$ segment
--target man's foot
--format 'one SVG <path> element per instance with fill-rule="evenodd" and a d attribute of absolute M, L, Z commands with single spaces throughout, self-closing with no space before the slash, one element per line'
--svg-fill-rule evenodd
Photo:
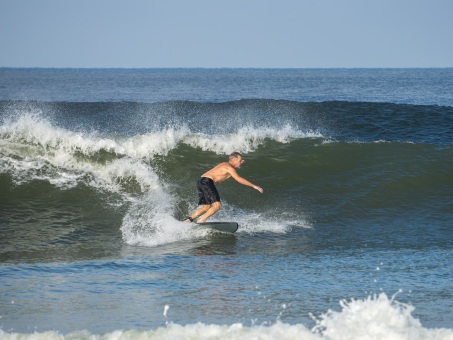
<path fill-rule="evenodd" d="M 189 217 L 188 217 L 182 222 L 193 222 L 193 218 Z"/>

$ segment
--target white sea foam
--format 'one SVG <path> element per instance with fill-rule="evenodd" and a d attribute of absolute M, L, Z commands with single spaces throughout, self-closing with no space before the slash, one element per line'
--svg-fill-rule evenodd
<path fill-rule="evenodd" d="M 289 231 L 294 227 L 309 228 L 311 227 L 309 223 L 301 219 L 300 216 L 294 217 L 285 214 L 280 211 L 275 213 L 268 211 L 265 214 L 256 212 L 248 211 L 242 209 L 228 204 L 228 202 L 224 202 L 223 205 L 222 210 L 213 217 L 210 221 L 222 221 L 229 220 L 240 221 L 240 227 L 237 233 L 243 233 L 252 234 L 265 232 L 278 233 L 285 233 Z"/>
<path fill-rule="evenodd" d="M 53 125 L 47 120 L 35 114 L 23 114 L 16 120 L 0 126 L 0 135 L 3 140 L 28 146 L 37 146 L 35 151 L 41 154 L 46 154 L 59 155 L 62 153 L 69 155 L 79 153 L 88 156 L 95 154 L 101 151 L 105 151 L 113 153 L 119 156 L 127 156 L 131 158 L 151 158 L 157 154 L 165 154 L 179 143 L 182 137 L 185 133 L 183 128 L 179 133 L 172 129 L 168 130 L 125 138 L 120 136 L 113 136 L 107 137 L 95 132 L 87 133 L 70 131 Z"/>
<path fill-rule="evenodd" d="M 186 240 L 197 237 L 194 230 L 188 227 L 187 223 L 177 221 L 173 216 L 174 205 L 170 202 L 174 201 L 164 189 L 156 189 L 133 203 L 129 209 L 123 220 L 121 228 L 123 239 L 127 244 L 145 246 L 156 246 Z"/>
<path fill-rule="evenodd" d="M 203 133 L 193 133 L 185 126 L 172 127 L 131 137 L 111 136 L 107 137 L 95 132 L 87 133 L 70 131 L 53 125 L 47 120 L 36 114 L 22 114 L 17 119 L 5 122 L 0 128 L 0 135 L 2 143 L 10 143 L 9 148 L 21 147 L 23 152 L 27 148 L 30 156 L 36 156 L 36 154 L 53 158 L 57 165 L 63 165 L 68 159 L 69 155 L 79 154 L 90 156 L 102 151 L 106 151 L 121 156 L 142 159 L 150 159 L 157 155 L 166 155 L 181 143 L 186 144 L 192 147 L 214 152 L 218 154 L 228 154 L 235 150 L 245 153 L 254 151 L 268 139 L 283 143 L 287 143 L 294 139 L 305 138 L 317 138 L 323 136 L 316 132 L 304 132 L 294 129 L 289 124 L 278 128 L 244 126 L 234 133 L 218 134 L 214 135 Z"/>
<path fill-rule="evenodd" d="M 203 228 L 192 228 L 186 223 L 178 221 L 173 217 L 175 214 L 174 208 L 176 199 L 169 194 L 167 190 L 156 189 L 133 203 L 124 218 L 121 229 L 123 236 L 123 240 L 128 244 L 152 247 L 177 242 L 202 238 L 215 231 L 211 231 Z M 278 219 L 265 217 L 260 213 L 247 212 L 237 207 L 233 207 L 224 200 L 222 210 L 211 219 L 212 222 L 226 220 L 240 221 L 240 227 L 237 233 L 253 234 L 265 232 L 280 233 L 287 233 L 293 226 L 302 227 L 311 227 L 305 223 L 302 226 L 300 220 L 296 221 L 282 216 Z"/>
<path fill-rule="evenodd" d="M 453 330 L 445 328 L 431 329 L 423 327 L 418 319 L 414 318 L 412 314 L 414 307 L 390 299 L 384 292 L 379 295 L 359 300 L 344 301 L 340 302 L 341 310 L 337 312 L 329 311 L 315 319 L 317 325 L 311 329 L 302 324 L 289 324 L 278 321 L 270 325 L 258 325 L 246 326 L 240 323 L 225 325 L 206 324 L 202 322 L 184 325 L 172 323 L 170 306 L 165 306 L 164 312 L 166 319 L 170 320 L 165 326 L 150 330 L 118 330 L 101 335 L 93 334 L 87 331 L 77 331 L 64 335 L 58 332 L 52 331 L 37 333 L 22 334 L 0 331 L 0 338 L 7 340 L 12 339 L 133 339 L 305 339 L 356 340 L 370 339 L 415 340 L 419 339 L 440 340 L 453 340 Z"/>
<path fill-rule="evenodd" d="M 245 126 L 241 128 L 236 132 L 218 135 L 194 134 L 187 136 L 184 140 L 185 143 L 195 148 L 200 148 L 205 151 L 212 151 L 218 154 L 228 154 L 234 151 L 238 151 L 242 153 L 247 153 L 255 151 L 265 143 L 266 139 L 273 140 L 282 143 L 287 143 L 294 139 L 307 138 L 317 138 L 323 136 L 315 131 L 304 132 L 294 129 L 288 124 L 280 128 L 258 128 L 251 126 Z"/>
<path fill-rule="evenodd" d="M 453 330 L 449 329 L 428 329 L 423 327 L 418 319 L 415 318 L 411 315 L 415 308 L 412 306 L 395 301 L 393 296 L 390 300 L 384 292 L 379 295 L 371 297 L 361 300 L 341 301 L 340 304 L 343 309 L 339 312 L 329 311 L 320 317 L 313 331 L 323 335 L 323 337 L 330 339 L 429 339 L 453 339 Z"/>
<path fill-rule="evenodd" d="M 62 188 L 71 188 L 81 182 L 101 190 L 123 193 L 122 186 L 127 181 L 134 180 L 140 187 L 141 192 L 147 192 L 161 186 L 159 179 L 152 168 L 146 163 L 146 159 L 160 152 L 167 152 L 174 140 L 170 131 L 159 133 L 155 136 L 146 136 L 114 139 L 104 137 L 94 132 L 90 133 L 74 132 L 53 126 L 50 122 L 36 115 L 29 114 L 20 116 L 17 120 L 0 126 L 0 133 L 2 149 L 2 160 L 0 168 L 0 172 L 10 172 L 17 184 L 32 180 L 46 180 L 55 185 Z M 93 161 L 90 157 L 102 151 L 110 152 L 116 156 L 105 162 Z M 167 141 L 164 147 L 162 140 Z"/>

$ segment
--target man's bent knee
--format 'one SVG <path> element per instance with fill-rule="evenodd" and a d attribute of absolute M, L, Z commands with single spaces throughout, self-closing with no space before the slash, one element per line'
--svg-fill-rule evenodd
<path fill-rule="evenodd" d="M 222 207 L 222 205 L 220 201 L 216 201 L 218 202 L 214 202 L 211 206 L 213 208 L 217 210 L 215 211 L 219 211 Z"/>

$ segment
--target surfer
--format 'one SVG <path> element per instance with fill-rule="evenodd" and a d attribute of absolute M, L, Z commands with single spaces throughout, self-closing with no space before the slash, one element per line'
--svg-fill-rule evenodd
<path fill-rule="evenodd" d="M 233 152 L 229 157 L 229 161 L 221 163 L 205 173 L 197 180 L 197 187 L 199 198 L 199 204 L 203 206 L 196 210 L 191 216 L 186 218 L 183 222 L 193 222 L 193 220 L 203 215 L 198 221 L 198 223 L 202 223 L 219 211 L 222 206 L 216 185 L 230 178 L 231 177 L 241 184 L 251 187 L 263 194 L 263 189 L 260 187 L 239 176 L 236 171 L 245 161 L 239 152 Z"/>

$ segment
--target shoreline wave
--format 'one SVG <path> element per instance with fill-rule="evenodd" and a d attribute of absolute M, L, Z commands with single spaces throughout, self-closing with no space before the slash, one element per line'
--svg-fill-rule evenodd
<path fill-rule="evenodd" d="M 311 316 L 315 323 L 314 327 L 310 328 L 302 324 L 290 324 L 280 321 L 280 317 L 285 313 L 286 305 L 282 305 L 282 311 L 274 323 L 266 323 L 255 325 L 247 326 L 241 323 L 235 323 L 228 325 L 206 324 L 202 322 L 182 325 L 171 321 L 171 306 L 163 305 L 163 316 L 166 325 L 150 330 L 117 330 L 103 334 L 96 334 L 85 330 L 75 331 L 65 334 L 55 331 L 36 331 L 32 333 L 16 333 L 9 331 L 0 330 L 0 337 L 5 340 L 12 339 L 108 339 L 173 339 L 177 338 L 192 339 L 242 339 L 246 338 L 263 339 L 311 339 L 315 340 L 330 339 L 389 339 L 402 340 L 427 339 L 448 340 L 453 339 L 453 330 L 446 328 L 424 328 L 419 320 L 412 316 L 413 306 L 396 301 L 394 295 L 391 299 L 384 293 L 362 299 L 340 300 L 341 311 L 334 311 L 330 310 L 318 317 Z"/>

